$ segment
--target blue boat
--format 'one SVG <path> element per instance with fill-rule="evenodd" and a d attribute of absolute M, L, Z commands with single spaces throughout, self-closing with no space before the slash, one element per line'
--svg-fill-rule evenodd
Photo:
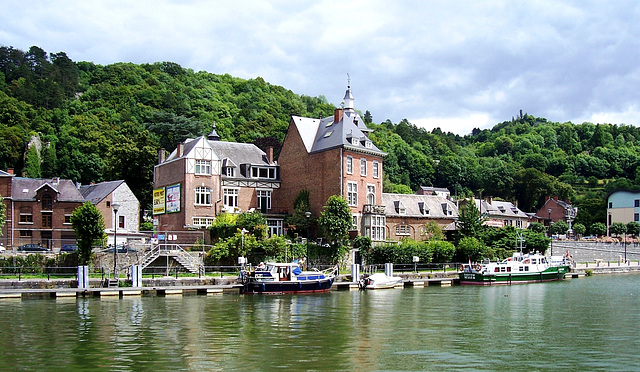
<path fill-rule="evenodd" d="M 243 284 L 243 293 L 256 294 L 272 294 L 325 292 L 330 290 L 337 274 L 337 266 L 327 271 L 302 271 L 298 263 L 266 263 L 253 268 L 249 268 L 240 272 L 240 280 Z"/>

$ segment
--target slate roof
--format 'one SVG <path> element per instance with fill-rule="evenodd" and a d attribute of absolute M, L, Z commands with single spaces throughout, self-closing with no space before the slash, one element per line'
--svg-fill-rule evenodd
<path fill-rule="evenodd" d="M 490 203 L 485 200 L 480 200 L 476 199 L 475 201 L 477 209 L 482 213 L 487 213 L 492 216 L 496 216 L 516 218 L 528 218 L 528 215 L 513 204 L 514 203 L 503 201 L 496 201 L 494 200 Z"/>
<path fill-rule="evenodd" d="M 111 181 L 88 185 L 82 185 L 80 188 L 81 195 L 83 196 L 84 200 L 89 201 L 95 205 L 102 201 L 106 197 L 109 195 L 116 189 L 125 181 L 119 180 L 117 181 Z"/>
<path fill-rule="evenodd" d="M 18 177 L 14 177 L 12 180 L 12 196 L 15 201 L 24 200 L 35 200 L 37 190 L 43 187 L 50 187 L 58 194 L 57 199 L 59 201 L 74 202 L 84 202 L 84 199 L 74 183 L 70 180 L 64 179 L 37 179 Z"/>
<path fill-rule="evenodd" d="M 385 215 L 388 217 L 418 217 L 435 219 L 440 218 L 458 218 L 458 210 L 455 204 L 444 197 L 432 195 L 403 194 L 387 193 L 382 193 L 382 203 L 385 207 Z M 400 213 L 400 208 L 404 208 L 405 214 Z M 451 210 L 451 214 L 447 213 Z"/>
<path fill-rule="evenodd" d="M 334 115 L 320 119 L 308 118 L 296 116 L 292 116 L 292 123 L 297 126 L 298 131 L 308 153 L 315 153 L 341 147 L 348 148 L 352 150 L 371 153 L 382 156 L 386 155 L 371 142 L 365 134 L 370 131 L 366 126 L 365 122 L 356 111 L 346 106 L 343 111 L 342 117 L 338 122 L 334 122 Z M 351 96 L 350 87 L 344 97 Z"/>

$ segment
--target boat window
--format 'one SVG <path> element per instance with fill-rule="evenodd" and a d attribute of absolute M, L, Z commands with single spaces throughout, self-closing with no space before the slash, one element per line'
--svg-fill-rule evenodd
<path fill-rule="evenodd" d="M 537 259 L 532 259 L 532 263 L 531 261 L 532 264 L 537 264 Z"/>
<path fill-rule="evenodd" d="M 494 272 L 499 272 L 499 268 L 497 266 L 494 270 Z"/>
<path fill-rule="evenodd" d="M 511 272 L 511 267 L 507 267 L 507 272 Z"/>
<path fill-rule="evenodd" d="M 519 266 L 519 271 L 524 271 L 524 267 L 523 266 Z"/>
<path fill-rule="evenodd" d="M 525 266 L 525 271 L 529 271 L 529 266 Z"/>

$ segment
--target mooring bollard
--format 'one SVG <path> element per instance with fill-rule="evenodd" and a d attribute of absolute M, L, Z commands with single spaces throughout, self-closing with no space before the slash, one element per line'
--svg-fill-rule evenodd
<path fill-rule="evenodd" d="M 385 263 L 385 275 L 392 277 L 393 275 L 393 263 Z"/>
<path fill-rule="evenodd" d="M 352 264 L 351 267 L 351 272 L 352 282 L 357 282 L 359 281 L 360 273 L 360 265 L 358 264 Z"/>

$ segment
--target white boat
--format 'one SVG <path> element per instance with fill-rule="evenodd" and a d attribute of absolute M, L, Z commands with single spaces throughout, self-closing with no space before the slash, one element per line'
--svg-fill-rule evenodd
<path fill-rule="evenodd" d="M 383 273 L 376 273 L 371 275 L 360 280 L 359 285 L 361 289 L 383 289 L 392 288 L 403 283 L 403 279 L 399 277 L 390 277 Z"/>
<path fill-rule="evenodd" d="M 476 264 L 462 265 L 462 272 L 459 273 L 460 284 L 467 285 L 485 285 L 510 284 L 564 280 L 565 274 L 571 270 L 568 260 L 563 259 L 552 262 L 546 257 L 538 253 L 528 254 L 514 253 L 513 256 L 499 262 L 490 262 L 482 264 Z"/>

